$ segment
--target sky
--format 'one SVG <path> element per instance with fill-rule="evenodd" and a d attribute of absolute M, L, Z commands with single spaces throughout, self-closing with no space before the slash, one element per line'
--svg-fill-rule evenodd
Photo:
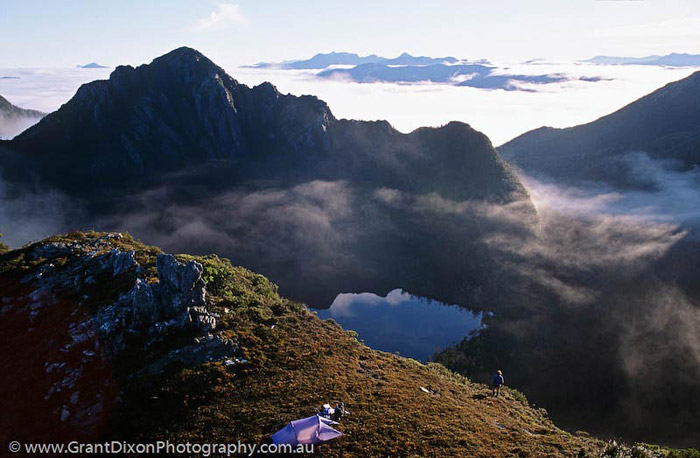
<path fill-rule="evenodd" d="M 106 79 L 117 64 L 141 65 L 180 46 L 195 47 L 241 82 L 252 85 L 270 80 L 283 93 L 315 95 L 327 102 L 336 117 L 368 120 L 385 119 L 404 133 L 422 126 L 437 126 L 453 120 L 465 122 L 488 135 L 497 146 L 529 130 L 543 126 L 566 127 L 595 120 L 672 81 L 686 77 L 699 68 L 673 68 L 634 66 L 596 66 L 578 62 L 596 55 L 637 56 L 683 52 L 700 54 L 700 2 L 696 0 L 472 0 L 400 1 L 338 1 L 168 0 L 104 2 L 78 1 L 0 0 L 0 94 L 18 106 L 51 112 L 70 99 L 81 84 L 97 79 Z M 525 74 L 563 73 L 573 78 L 600 77 L 600 82 L 570 81 L 533 87 L 532 92 L 488 90 L 440 85 L 361 84 L 317 79 L 312 72 L 241 68 L 249 64 L 308 58 L 318 52 L 342 51 L 393 57 L 405 52 L 436 57 L 449 55 L 463 59 L 488 59 L 505 72 Z M 75 66 L 95 61 L 110 68 L 86 70 Z M 547 59 L 547 65 L 522 63 L 535 58 Z"/>
<path fill-rule="evenodd" d="M 83 0 L 0 0 L 0 67 L 39 67 L 72 66 L 94 61 L 110 66 L 145 63 L 174 48 L 185 45 L 196 48 L 222 66 L 230 66 L 311 56 L 317 52 L 345 51 L 393 56 L 405 51 L 413 54 L 448 55 L 471 59 L 483 58 L 514 61 L 532 58 L 581 59 L 601 54 L 638 56 L 657 53 L 679 52 L 700 53 L 700 4 L 695 0 L 502 0 L 383 1 L 239 0 L 233 2 L 217 1 L 170 0 L 102 2 Z"/>

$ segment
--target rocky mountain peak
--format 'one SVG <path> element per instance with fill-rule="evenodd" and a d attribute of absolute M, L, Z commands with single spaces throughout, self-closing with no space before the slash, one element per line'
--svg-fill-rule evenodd
<path fill-rule="evenodd" d="M 215 77 L 224 78 L 235 81 L 228 76 L 224 70 L 197 50 L 187 47 L 181 47 L 170 52 L 153 60 L 149 67 L 152 72 L 162 73 L 174 76 L 178 76 L 186 81 L 191 81 L 193 77 Z"/>

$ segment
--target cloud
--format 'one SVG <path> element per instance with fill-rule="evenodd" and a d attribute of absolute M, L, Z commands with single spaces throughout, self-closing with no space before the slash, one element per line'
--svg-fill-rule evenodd
<path fill-rule="evenodd" d="M 246 25 L 250 22 L 242 13 L 240 9 L 240 5 L 231 3 L 223 3 L 218 5 L 214 11 L 210 12 L 208 16 L 197 19 L 190 27 L 190 30 L 197 31 L 205 31 L 215 29 L 230 24 Z"/>
<path fill-rule="evenodd" d="M 589 65 L 560 62 L 534 65 L 528 64 L 507 65 L 507 72 L 520 75 L 565 74 L 573 78 L 601 78 L 596 82 L 575 80 L 543 85 L 523 83 L 522 87 L 537 92 L 490 90 L 429 83 L 412 85 L 389 83 L 365 84 L 340 80 L 316 78 L 314 71 L 240 68 L 228 68 L 229 73 L 240 82 L 251 85 L 270 81 L 283 93 L 314 95 L 327 102 L 336 117 L 363 120 L 385 119 L 402 132 L 409 132 L 422 126 L 438 126 L 456 120 L 465 122 L 490 137 L 494 145 L 502 144 L 518 135 L 541 126 L 564 127 L 586 123 L 608 114 L 668 83 L 689 76 L 694 70 L 689 68 L 670 69 L 655 67 Z"/>
<path fill-rule="evenodd" d="M 535 92 L 513 91 L 492 91 L 466 87 L 443 86 L 432 84 L 403 85 L 386 83 L 376 84 L 364 84 L 317 79 L 312 72 L 303 71 L 241 68 L 227 68 L 228 72 L 237 80 L 250 85 L 270 81 L 283 93 L 315 95 L 329 104 L 334 114 L 340 118 L 367 120 L 385 119 L 402 132 L 408 132 L 418 127 L 443 125 L 454 120 L 462 121 L 487 134 L 496 146 L 526 131 L 546 125 L 557 127 L 564 127 L 588 122 L 607 114 L 668 83 L 690 75 L 694 69 L 668 69 L 659 67 L 578 65 L 558 62 L 539 65 L 517 65 L 509 67 L 508 72 L 523 74 L 563 73 L 576 77 L 600 77 L 606 80 L 595 83 L 576 81 L 549 84 Z M 56 69 L 41 68 L 25 69 L 2 68 L 0 74 L 20 78 L 0 80 L 0 94 L 19 106 L 48 112 L 54 111 L 73 96 L 80 85 L 95 79 L 106 79 L 112 69 L 95 69 L 88 72 L 78 68 Z"/>
<path fill-rule="evenodd" d="M 16 248 L 26 243 L 39 240 L 57 233 L 75 229 L 72 222 L 79 220 L 82 215 L 82 203 L 70 199 L 58 191 L 37 189 L 19 192 L 12 186 L 0 179 L 0 232 L 4 235 L 1 241 L 8 244 L 11 248 Z"/>
<path fill-rule="evenodd" d="M 38 122 L 42 117 L 5 117 L 0 114 L 0 139 L 11 139 Z"/>
<path fill-rule="evenodd" d="M 362 311 L 357 308 L 370 307 L 389 306 L 393 307 L 412 300 L 412 295 L 399 289 L 394 289 L 388 293 L 386 297 L 382 297 L 373 293 L 340 293 L 334 300 L 329 310 L 332 317 L 351 317 Z"/>
<path fill-rule="evenodd" d="M 676 392 L 696 393 L 700 368 L 700 340 L 696 331 L 700 318 L 700 297 L 696 288 L 698 240 L 692 237 L 698 210 L 693 211 L 697 190 L 697 173 L 675 171 L 667 164 L 638 153 L 624 157 L 640 180 L 653 184 L 648 192 L 618 190 L 614 192 L 602 187 L 572 188 L 525 178 L 526 186 L 535 203 L 538 215 L 534 225 L 517 205 L 495 205 L 482 214 L 527 227 L 527 237 L 513 237 L 505 223 L 485 239 L 493 255 L 510 274 L 501 278 L 501 304 L 479 337 L 447 351 L 438 359 L 478 380 L 486 380 L 488 370 L 498 366 L 507 369 L 511 381 L 549 411 L 557 423 L 565 427 L 585 429 L 595 433 L 613 432 L 629 439 L 664 440 L 677 446 L 698 445 L 689 440 L 700 423 L 694 413 L 700 406 L 699 402 L 676 397 Z M 384 201 L 401 202 L 397 196 L 383 191 Z"/>
<path fill-rule="evenodd" d="M 596 36 L 607 38 L 626 38 L 659 39 L 700 37 L 700 17 L 696 16 L 670 19 L 651 23 L 625 25 L 599 29 L 594 32 Z"/>
<path fill-rule="evenodd" d="M 698 410 L 698 400 L 683 406 L 673 393 L 697 394 L 700 346 L 696 331 L 700 317 L 697 289 L 699 244 L 663 216 L 663 212 L 676 211 L 686 220 L 696 201 L 696 171 L 682 173 L 644 155 L 627 155 L 631 173 L 652 185 L 647 193 L 563 188 L 528 180 L 527 185 L 537 205 L 536 214 L 528 200 L 502 205 L 448 199 L 435 193 L 421 194 L 388 187 L 369 189 L 345 181 L 251 182 L 216 193 L 181 174 L 163 181 L 170 185 L 122 198 L 110 217 L 73 216 L 60 209 L 73 208 L 58 194 L 31 192 L 19 197 L 10 189 L 0 190 L 0 231 L 6 232 L 13 247 L 22 242 L 18 237 L 37 238 L 87 222 L 97 229 L 129 230 L 136 236 L 171 251 L 198 254 L 215 252 L 279 282 L 283 293 L 321 306 L 333 303 L 345 319 L 354 317 L 356 304 L 369 302 L 370 313 L 403 309 L 415 302 L 397 288 L 448 303 L 457 303 L 493 311 L 484 330 L 485 367 L 504 367 L 513 383 L 572 427 L 605 428 L 604 419 L 610 419 L 609 432 L 651 426 L 657 433 L 684 434 L 675 421 L 695 432 L 698 419 L 684 416 Z M 653 201 L 658 214 L 641 211 Z M 654 409 L 659 414 L 643 416 L 644 409 Z M 577 417 L 576 413 L 592 415 L 594 420 Z M 369 292 L 336 296 L 342 292 Z M 682 207 L 670 204 L 688 200 Z M 632 416 L 638 423 L 626 426 Z"/>
<path fill-rule="evenodd" d="M 71 68 L 6 68 L 0 69 L 0 75 L 14 76 L 17 79 L 0 79 L 0 95 L 8 99 L 15 105 L 24 108 L 37 110 L 47 113 L 53 112 L 72 97 L 81 85 L 97 79 L 107 79 L 113 69 L 92 69 L 88 71 L 76 67 Z"/>
<path fill-rule="evenodd" d="M 529 190 L 531 198 L 536 207 L 542 206 L 563 213 L 582 216 L 599 214 L 624 215 L 631 219 L 697 226 L 700 221 L 700 208 L 697 204 L 700 199 L 700 169 L 683 170 L 681 165 L 670 160 L 655 159 L 642 152 L 631 152 L 616 158 L 615 162 L 619 167 L 619 177 L 634 185 L 634 190 L 620 190 L 601 183 L 588 183 L 585 188 L 562 187 L 552 182 L 538 181 L 521 173 L 520 177 Z"/>

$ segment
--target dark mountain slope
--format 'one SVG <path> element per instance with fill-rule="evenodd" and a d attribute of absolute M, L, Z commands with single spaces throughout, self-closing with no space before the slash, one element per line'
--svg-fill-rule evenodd
<path fill-rule="evenodd" d="M 252 88 L 240 84 L 201 54 L 189 48 L 181 48 L 138 68 L 118 67 L 107 81 L 97 81 L 84 85 L 67 104 L 12 142 L 9 147 L 35 159 L 44 179 L 78 194 L 92 193 L 91 186 L 107 187 L 149 183 L 165 172 L 200 166 L 212 160 L 219 160 L 231 168 L 228 182 L 253 179 L 279 179 L 282 175 L 303 180 L 312 178 L 347 179 L 374 177 L 373 183 L 386 184 L 405 171 L 413 175 L 410 185 L 419 191 L 433 190 L 441 182 L 427 172 L 438 170 L 432 165 L 436 160 L 453 168 L 451 192 L 465 198 L 476 196 L 504 200 L 513 192 L 522 193 L 522 189 L 494 152 L 486 137 L 465 125 L 456 123 L 437 131 L 428 144 L 424 140 L 426 129 L 408 135 L 400 134 L 384 122 L 379 130 L 372 122 L 337 122 L 325 103 L 314 97 L 283 95 L 268 83 Z M 475 161 L 482 163 L 474 174 Z"/>
<path fill-rule="evenodd" d="M 528 173 L 547 176 L 564 182 L 601 181 L 624 187 L 643 187 L 646 183 L 629 172 L 624 156 L 631 152 L 644 152 L 654 159 L 669 160 L 682 170 L 690 169 L 700 163 L 700 72 L 696 72 L 688 78 L 672 83 L 632 103 L 618 111 L 591 123 L 565 129 L 541 128 L 519 136 L 499 148 L 505 158 Z"/>
<path fill-rule="evenodd" d="M 241 160 L 254 151 L 260 156 L 284 149 L 295 150 L 303 144 L 309 148 L 314 148 L 314 129 L 321 131 L 330 113 L 325 104 L 312 97 L 281 96 L 269 83 L 251 89 L 238 83 L 209 60 L 194 50 L 181 48 L 138 68 L 119 66 L 107 81 L 96 81 L 82 86 L 71 100 L 36 126 L 13 141 L 10 147 L 26 153 L 37 161 L 39 166 L 58 167 L 63 174 L 44 174 L 45 178 L 54 179 L 59 187 L 78 178 L 83 190 L 94 184 L 118 186 L 126 182 L 138 183 L 159 174 L 201 164 L 211 159 Z M 71 180 L 57 181 L 66 178 L 67 173 Z"/>
<path fill-rule="evenodd" d="M 73 207 L 85 208 L 83 216 L 71 218 L 69 227 L 123 228 L 174 251 L 218 252 L 274 278 L 286 293 L 325 308 L 340 291 L 375 291 L 383 294 L 397 287 L 453 303 L 472 303 L 476 296 L 487 296 L 482 285 L 494 282 L 496 265 L 486 255 L 482 237 L 495 231 L 499 223 L 479 217 L 487 205 L 529 201 L 524 188 L 484 135 L 459 122 L 402 134 L 385 122 L 336 120 L 325 103 L 312 96 L 282 95 L 268 82 L 252 88 L 240 84 L 196 50 L 181 48 L 138 68 L 118 67 L 108 80 L 85 84 L 69 102 L 1 149 L 5 179 L 13 184 L 12 191 L 32 183 L 54 187 L 78 201 Z"/>
<path fill-rule="evenodd" d="M 372 457 L 386 456 L 485 457 L 513 455 L 539 457 L 596 456 L 604 444 L 583 434 L 571 435 L 554 426 L 543 409 L 534 409 L 519 392 L 506 388 L 503 398 L 489 398 L 489 388 L 456 375 L 435 364 L 422 365 L 416 361 L 369 349 L 332 321 L 322 321 L 303 307 L 279 296 L 268 279 L 212 255 L 198 258 L 185 255 L 171 256 L 122 234 L 76 233 L 52 238 L 0 255 L 0 303 L 2 307 L 0 367 L 8 374 L 1 388 L 2 438 L 21 442 L 106 441 L 197 443 L 268 443 L 271 434 L 292 420 L 312 415 L 324 402 L 344 401 L 351 413 L 337 427 L 347 435 L 316 448 L 319 456 Z M 421 387 L 429 387 L 434 393 L 421 391 Z"/>

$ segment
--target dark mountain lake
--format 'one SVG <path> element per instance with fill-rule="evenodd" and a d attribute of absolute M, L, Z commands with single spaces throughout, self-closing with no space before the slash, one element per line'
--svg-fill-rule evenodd
<path fill-rule="evenodd" d="M 355 331 L 364 343 L 374 349 L 390 352 L 397 352 L 401 355 L 423 361 L 429 360 L 434 353 L 458 342 L 481 326 L 481 315 L 460 307 L 446 304 L 426 298 L 413 296 L 399 288 L 382 297 L 372 293 L 343 293 L 338 295 L 329 309 L 316 311 L 321 319 L 332 318 L 346 329 Z"/>

